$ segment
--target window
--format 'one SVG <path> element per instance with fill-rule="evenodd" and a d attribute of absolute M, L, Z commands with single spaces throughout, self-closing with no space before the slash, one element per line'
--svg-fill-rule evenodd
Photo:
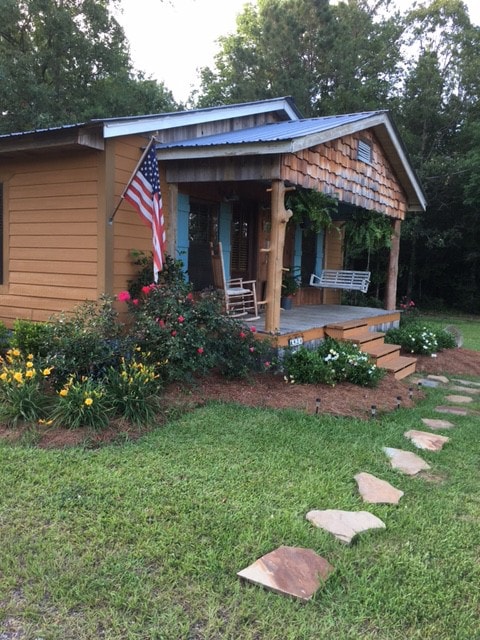
<path fill-rule="evenodd" d="M 357 156 L 357 160 L 370 164 L 372 163 L 372 147 L 370 143 L 363 140 L 359 140 L 358 143 Z"/>

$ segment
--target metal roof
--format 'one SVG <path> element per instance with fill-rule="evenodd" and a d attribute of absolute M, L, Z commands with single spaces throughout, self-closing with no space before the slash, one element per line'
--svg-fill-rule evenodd
<path fill-rule="evenodd" d="M 272 123 L 245 129 L 236 130 L 200 137 L 157 144 L 157 150 L 175 149 L 239 144 L 288 141 L 293 139 L 323 132 L 364 120 L 385 112 L 380 111 L 350 114 Z"/>

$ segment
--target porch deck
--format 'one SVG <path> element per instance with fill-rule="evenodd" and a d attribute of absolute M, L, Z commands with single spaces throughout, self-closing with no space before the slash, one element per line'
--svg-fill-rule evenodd
<path fill-rule="evenodd" d="M 303 344 L 320 341 L 325 338 L 325 327 L 357 321 L 362 321 L 367 324 L 369 331 L 385 331 L 390 328 L 398 325 L 400 318 L 400 312 L 375 308 L 341 305 L 305 305 L 303 306 L 295 306 L 290 310 L 282 310 L 280 320 L 280 330 L 276 338 L 277 345 L 281 347 L 288 346 L 293 338 L 302 338 Z M 265 334 L 265 319 L 263 313 L 255 323 L 256 329 L 261 334 Z"/>

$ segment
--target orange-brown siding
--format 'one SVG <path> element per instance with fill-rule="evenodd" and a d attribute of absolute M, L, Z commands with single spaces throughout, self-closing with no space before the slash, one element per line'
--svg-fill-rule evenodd
<path fill-rule="evenodd" d="M 393 218 L 404 219 L 407 211 L 407 199 L 381 147 L 372 131 L 366 130 L 358 134 L 349 135 L 315 147 L 283 156 L 282 178 L 307 188 L 316 189 L 336 197 L 341 201 L 367 209 L 379 211 Z M 372 161 L 369 165 L 356 159 L 359 138 L 372 146 Z"/>
<path fill-rule="evenodd" d="M 98 298 L 99 286 L 97 275 L 98 245 L 97 222 L 99 203 L 98 180 L 100 155 L 96 150 L 59 156 L 52 154 L 47 158 L 10 161 L 0 166 L 0 180 L 4 185 L 4 212 L 5 220 L 4 235 L 5 263 L 4 283 L 0 287 L 0 319 L 9 325 L 17 318 L 46 320 L 55 312 L 68 311 L 86 298 Z"/>

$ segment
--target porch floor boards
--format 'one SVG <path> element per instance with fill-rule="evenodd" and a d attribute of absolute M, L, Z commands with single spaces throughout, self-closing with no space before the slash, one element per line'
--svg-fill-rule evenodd
<path fill-rule="evenodd" d="M 322 329 L 328 325 L 344 323 L 357 320 L 366 320 L 369 324 L 380 324 L 390 321 L 390 317 L 394 315 L 399 319 L 399 312 L 373 308 L 342 305 L 306 305 L 304 306 L 295 306 L 290 310 L 281 311 L 279 336 L 297 334 L 314 329 Z M 265 317 L 262 313 L 259 320 L 254 323 L 258 331 L 265 333 Z"/>

